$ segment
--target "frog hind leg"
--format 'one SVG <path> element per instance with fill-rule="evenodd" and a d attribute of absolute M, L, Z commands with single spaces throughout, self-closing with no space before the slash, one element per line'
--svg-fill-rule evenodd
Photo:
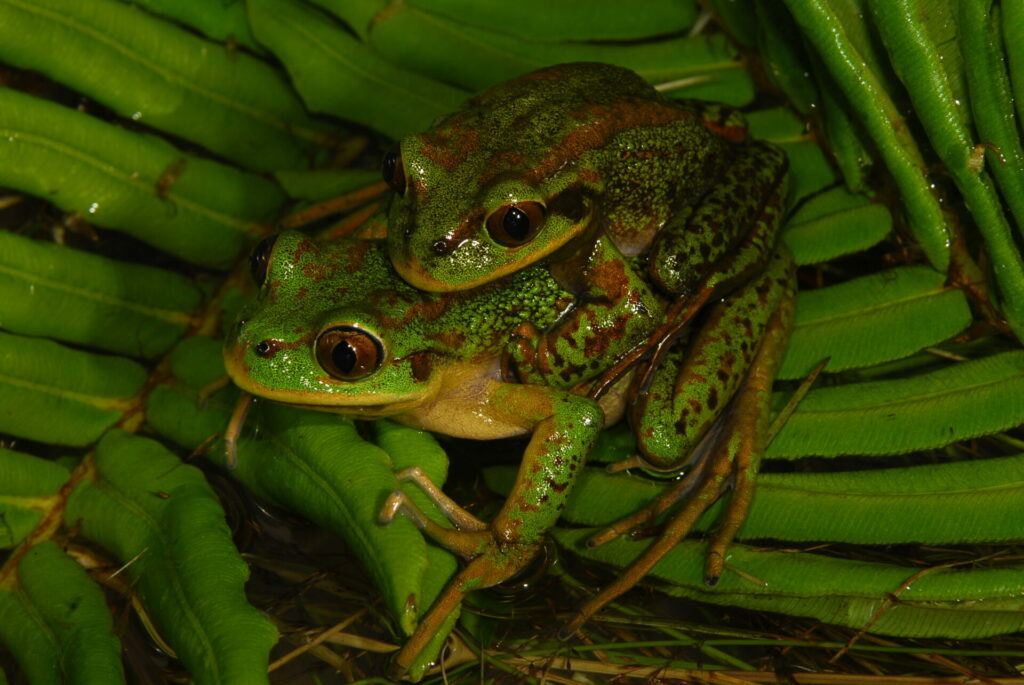
<path fill-rule="evenodd" d="M 648 257 L 649 276 L 659 289 L 677 298 L 666 310 L 664 323 L 617 361 L 596 380 L 589 393 L 591 397 L 600 397 L 631 368 L 649 355 L 652 361 L 645 368 L 638 387 L 645 385 L 680 333 L 707 303 L 725 294 L 764 267 L 771 256 L 783 214 L 787 187 L 786 174 L 788 163 L 783 153 L 767 143 L 753 142 L 743 147 L 745 151 L 729 169 L 720 183 L 713 187 L 697 206 L 680 212 L 662 229 Z"/>
<path fill-rule="evenodd" d="M 684 98 L 675 100 L 676 104 L 681 107 L 690 110 L 705 127 L 713 133 L 733 143 L 740 143 L 747 139 L 748 133 L 748 125 L 745 118 L 740 110 L 730 105 L 709 101 Z"/>
<path fill-rule="evenodd" d="M 772 274 L 781 288 L 781 296 L 771 315 L 755 358 L 722 424 L 709 436 L 711 448 L 692 473 L 646 508 L 598 533 L 590 542 L 594 544 L 602 544 L 633 527 L 652 519 L 684 498 L 683 507 L 672 516 L 657 539 L 614 581 L 585 603 L 576 617 L 567 626 L 562 635 L 571 635 L 594 613 L 639 582 L 663 556 L 685 537 L 701 514 L 731 486 L 733 491 L 725 516 L 710 544 L 705 567 L 705 581 L 710 585 L 716 584 L 724 567 L 725 551 L 745 518 L 753 495 L 755 478 L 766 443 L 770 416 L 771 387 L 792 328 L 794 294 L 793 271 L 790 260 L 783 274 Z"/>

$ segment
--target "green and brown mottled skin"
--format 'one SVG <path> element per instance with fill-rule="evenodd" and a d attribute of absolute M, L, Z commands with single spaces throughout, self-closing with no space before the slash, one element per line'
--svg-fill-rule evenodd
<path fill-rule="evenodd" d="M 367 418 L 388 417 L 413 426 L 451 435 L 483 439 L 532 434 L 514 487 L 500 513 L 483 529 L 448 531 L 440 542 L 469 561 L 410 641 L 408 649 L 414 656 L 468 590 L 500 583 L 523 568 L 533 556 L 545 533 L 556 522 L 576 476 L 604 423 L 604 411 L 621 415 L 622 411 L 560 388 L 501 382 L 499 362 L 514 329 L 527 322 L 540 327 L 550 326 L 572 301 L 544 269 L 528 270 L 470 291 L 440 294 L 417 291 L 403 282 L 391 268 L 381 241 L 360 240 L 316 243 L 297 232 L 285 232 L 276 238 L 258 303 L 243 314 L 225 350 L 226 369 L 237 385 L 250 393 L 288 404 Z M 378 369 L 356 380 L 341 380 L 322 366 L 317 354 L 317 339 L 336 326 L 348 326 L 378 337 L 384 352 Z"/>
<path fill-rule="evenodd" d="M 557 388 L 506 383 L 500 379 L 500 359 L 514 329 L 525 322 L 548 327 L 568 305 L 566 294 L 543 270 L 527 271 L 467 292 L 436 294 L 413 289 L 396 276 L 379 241 L 343 241 L 319 244 L 295 232 L 286 232 L 277 237 L 258 305 L 244 314 L 224 353 L 228 372 L 239 387 L 256 395 L 297 406 L 342 413 L 359 418 L 392 417 L 409 425 L 462 438 L 490 439 L 532 433 L 534 437 L 525 453 L 519 486 L 492 527 L 502 546 L 531 548 L 556 518 L 571 484 L 572 473 L 585 458 L 605 421 L 598 402 Z M 361 379 L 341 380 L 322 367 L 315 349 L 321 333 L 339 325 L 355 327 L 379 338 L 385 351 L 379 369 Z M 491 542 L 482 538 L 473 542 L 478 548 Z"/>
<path fill-rule="evenodd" d="M 393 265 L 407 282 L 423 290 L 440 292 L 470 288 L 543 261 L 561 285 L 576 297 L 579 306 L 554 329 L 524 337 L 517 356 L 523 379 L 541 383 L 546 373 L 581 382 L 589 376 L 586 350 L 598 346 L 604 354 L 626 351 L 616 340 L 630 339 L 635 328 L 646 328 L 657 315 L 649 304 L 656 296 L 685 297 L 742 238 L 747 228 L 740 222 L 703 222 L 709 214 L 693 215 L 692 207 L 722 180 L 739 185 L 754 183 L 739 169 L 729 171 L 737 159 L 743 172 L 759 164 L 767 183 L 780 183 L 771 161 L 761 164 L 765 145 L 749 146 L 744 123 L 737 113 L 718 104 L 667 99 L 630 70 L 605 64 L 579 63 L 549 67 L 492 87 L 423 133 L 404 137 L 398 148 L 404 191 L 392 201 L 388 214 L 388 249 Z M 542 228 L 527 243 L 510 247 L 493 240 L 487 228 L 487 218 L 509 204 L 538 203 L 545 208 Z M 766 193 L 753 192 L 729 200 L 758 213 Z M 611 276 L 608 268 L 643 255 L 644 269 L 626 268 Z M 593 332 L 577 350 L 570 346 L 587 328 Z"/>
<path fill-rule="evenodd" d="M 735 118 L 714 105 L 668 102 L 629 71 L 601 65 L 563 65 L 522 77 L 487 92 L 422 136 L 411 136 L 400 144 L 407 191 L 390 209 L 387 248 L 375 240 L 318 244 L 291 232 L 278 237 L 258 307 L 248 314 L 225 353 L 230 375 L 245 390 L 277 401 L 365 418 L 388 416 L 417 427 L 476 440 L 531 434 L 514 489 L 491 523 L 433 535 L 469 561 L 435 605 L 397 660 L 407 665 L 468 590 L 500 583 L 523 567 L 558 514 L 602 424 L 614 422 L 624 411 L 628 374 L 599 403 L 588 396 L 634 354 L 658 343 L 673 351 L 648 369 L 648 384 L 628 409 L 644 465 L 665 471 L 696 464 L 688 479 L 698 493 L 673 519 L 670 536 L 684 536 L 690 522 L 734 481 L 735 489 L 722 539 L 711 552 L 708 579 L 718 578 L 725 546 L 743 517 L 766 429 L 771 383 L 792 322 L 793 266 L 788 250 L 775 246 L 785 193 L 786 159 L 776 147 L 744 138 Z M 385 350 L 379 368 L 356 380 L 343 380 L 322 368 L 315 349 L 324 332 L 341 325 L 372 333 Z M 511 201 L 543 202 L 548 212 L 536 239 L 516 248 L 487 246 L 483 221 L 495 205 Z M 685 496 L 680 493 L 637 514 L 645 522 Z M 590 612 L 627 586 L 619 583 L 587 605 Z M 691 330 L 685 344 L 677 329 L 688 321 Z M 642 569 L 626 574 L 630 584 L 644 574 Z"/>

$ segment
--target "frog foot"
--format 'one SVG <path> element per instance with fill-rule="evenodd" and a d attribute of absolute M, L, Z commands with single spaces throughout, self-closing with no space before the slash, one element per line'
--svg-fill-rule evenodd
<path fill-rule="evenodd" d="M 518 326 L 511 336 L 510 345 L 503 357 L 502 362 L 503 375 L 507 380 L 525 384 L 531 384 L 542 385 L 546 384 L 546 375 L 540 367 L 540 360 L 544 359 L 545 347 L 545 337 L 532 323 L 524 322 Z"/>
<path fill-rule="evenodd" d="M 427 517 L 403 491 L 396 490 L 388 498 L 379 516 L 381 524 L 390 523 L 398 513 L 405 515 L 426 534 L 444 547 L 468 561 L 467 565 L 449 583 L 418 624 L 416 629 L 395 657 L 393 664 L 395 674 L 403 674 L 412 665 L 454 612 L 458 611 L 462 601 L 469 592 L 499 584 L 514 576 L 527 566 L 539 549 L 538 544 L 522 544 L 503 539 L 487 524 L 479 520 L 442 492 L 419 467 L 412 467 L 395 473 L 398 480 L 414 482 L 458 530 L 446 528 Z"/>
<path fill-rule="evenodd" d="M 395 490 L 388 497 L 378 516 L 378 522 L 382 525 L 387 525 L 400 513 L 404 515 L 423 532 L 443 547 L 465 559 L 473 559 L 491 537 L 486 523 L 478 519 L 445 494 L 419 467 L 411 467 L 395 473 L 398 481 L 415 483 L 456 529 L 444 527 L 429 517 L 401 490 Z"/>
<path fill-rule="evenodd" d="M 641 510 L 612 524 L 589 539 L 586 543 L 588 547 L 600 546 L 654 519 L 674 505 L 683 500 L 683 505 L 666 524 L 657 539 L 642 552 L 619 577 L 583 604 L 577 615 L 560 633 L 564 639 L 576 632 L 593 614 L 635 585 L 681 540 L 688 534 L 699 517 L 731 486 L 733 490 L 725 516 L 709 547 L 705 564 L 704 581 L 709 586 L 716 585 L 724 568 L 725 552 L 746 516 L 753 493 L 757 459 L 751 450 L 742 450 L 734 457 L 723 449 L 712 457 L 702 460 L 692 472 Z"/>
<path fill-rule="evenodd" d="M 724 518 L 709 545 L 705 563 L 704 580 L 709 587 L 717 584 L 724 568 L 726 550 L 746 517 L 753 497 L 755 480 L 761 457 L 768 442 L 772 382 L 788 337 L 792 310 L 788 305 L 779 308 L 773 315 L 760 349 L 728 413 L 713 428 L 705 445 L 701 447 L 692 471 L 684 478 L 640 511 L 613 524 L 587 541 L 588 546 L 598 546 L 652 520 L 679 502 L 683 505 L 669 520 L 658 537 L 642 552 L 618 578 L 584 603 L 576 617 L 562 631 L 563 638 L 572 635 L 596 612 L 635 585 L 681 540 L 688 534 L 699 517 L 731 486 L 732 492 Z"/>

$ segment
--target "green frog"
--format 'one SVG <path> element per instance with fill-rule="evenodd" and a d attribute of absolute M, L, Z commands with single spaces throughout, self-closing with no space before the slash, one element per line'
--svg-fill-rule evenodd
<path fill-rule="evenodd" d="M 469 562 L 420 624 L 396 661 L 408 667 L 468 591 L 502 582 L 523 568 L 538 549 L 546 530 L 556 522 L 574 479 L 605 422 L 605 413 L 622 416 L 622 400 L 617 408 L 559 388 L 503 382 L 500 363 L 513 331 L 526 320 L 539 327 L 549 327 L 571 304 L 571 299 L 543 269 L 528 270 L 469 291 L 445 294 L 425 293 L 406 284 L 392 271 L 383 242 L 366 239 L 318 243 L 297 232 L 286 232 L 259 245 L 252 258 L 252 272 L 261 292 L 256 306 L 243 314 L 224 352 L 227 371 L 237 385 L 252 394 L 294 406 L 337 412 L 362 420 L 387 416 L 411 426 L 449 435 L 483 440 L 530 434 L 517 481 L 502 510 L 488 523 L 481 522 L 443 495 L 432 483 L 420 483 L 458 529 L 446 529 L 432 522 L 397 492 L 388 507 L 392 515 L 400 509 L 443 545 Z M 417 480 L 423 476 L 415 470 L 398 476 Z"/>
<path fill-rule="evenodd" d="M 425 616 L 395 661 L 400 669 L 411 664 L 468 591 L 502 582 L 525 567 L 563 507 L 575 477 L 603 426 L 617 420 L 628 409 L 625 391 L 632 381 L 629 372 L 598 399 L 588 395 L 586 382 L 521 383 L 510 377 L 507 361 L 524 325 L 544 332 L 572 313 L 579 304 L 541 264 L 467 290 L 433 294 L 410 287 L 392 269 L 383 244 L 369 239 L 316 243 L 295 231 L 262 243 L 252 257 L 253 275 L 261 290 L 257 306 L 244 313 L 224 352 L 228 372 L 241 389 L 279 402 L 369 419 L 387 416 L 413 426 L 454 436 L 482 439 L 530 435 L 516 481 L 500 512 L 489 522 L 480 521 L 460 507 L 414 469 L 399 476 L 417 482 L 455 526 L 454 531 L 435 524 L 398 492 L 387 503 L 385 519 L 401 511 L 433 538 L 468 562 Z M 725 488 L 734 483 L 733 505 L 715 544 L 723 550 L 744 514 L 763 441 L 770 386 L 791 321 L 792 263 L 785 251 L 777 251 L 761 274 L 710 309 L 707 321 L 685 345 L 675 345 L 650 375 L 650 387 L 629 410 L 641 447 L 652 461 L 679 464 L 684 451 L 698 456 L 687 483 L 603 535 L 612 537 L 686 499 L 657 546 L 667 551 Z M 644 559 L 584 608 L 588 613 L 632 585 L 654 562 Z M 661 319 L 655 316 L 626 343 L 635 347 L 657 332 Z M 725 389 L 712 404 L 704 396 L 732 383 L 740 387 L 731 405 Z M 595 360 L 597 373 L 616 363 L 617 357 Z M 726 406 L 736 407 L 719 420 Z"/>
<path fill-rule="evenodd" d="M 663 322 L 667 327 L 648 343 L 669 346 L 676 332 L 708 301 L 761 273 L 772 253 L 785 186 L 786 159 L 776 147 L 749 139 L 740 113 L 720 104 L 666 98 L 631 70 L 606 64 L 574 63 L 545 68 L 489 88 L 425 132 L 404 137 L 383 160 L 383 176 L 396 193 L 386 214 L 389 258 L 404 280 L 423 291 L 441 292 L 468 289 L 536 264 L 544 264 L 558 283 L 575 297 L 578 306 L 548 331 L 524 326 L 510 360 L 520 380 L 533 383 L 574 383 L 600 376 L 592 392 L 599 394 L 645 351 L 629 347 L 637 332 Z M 668 318 L 648 307 L 638 283 L 677 304 Z M 632 353 L 622 365 L 598 374 L 594 360 Z"/>

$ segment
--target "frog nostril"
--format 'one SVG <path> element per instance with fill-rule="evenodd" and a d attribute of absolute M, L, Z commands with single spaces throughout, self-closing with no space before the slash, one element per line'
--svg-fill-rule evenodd
<path fill-rule="evenodd" d="M 254 345 L 254 353 L 261 358 L 271 358 L 277 353 L 278 346 L 273 340 L 264 340 Z"/>

